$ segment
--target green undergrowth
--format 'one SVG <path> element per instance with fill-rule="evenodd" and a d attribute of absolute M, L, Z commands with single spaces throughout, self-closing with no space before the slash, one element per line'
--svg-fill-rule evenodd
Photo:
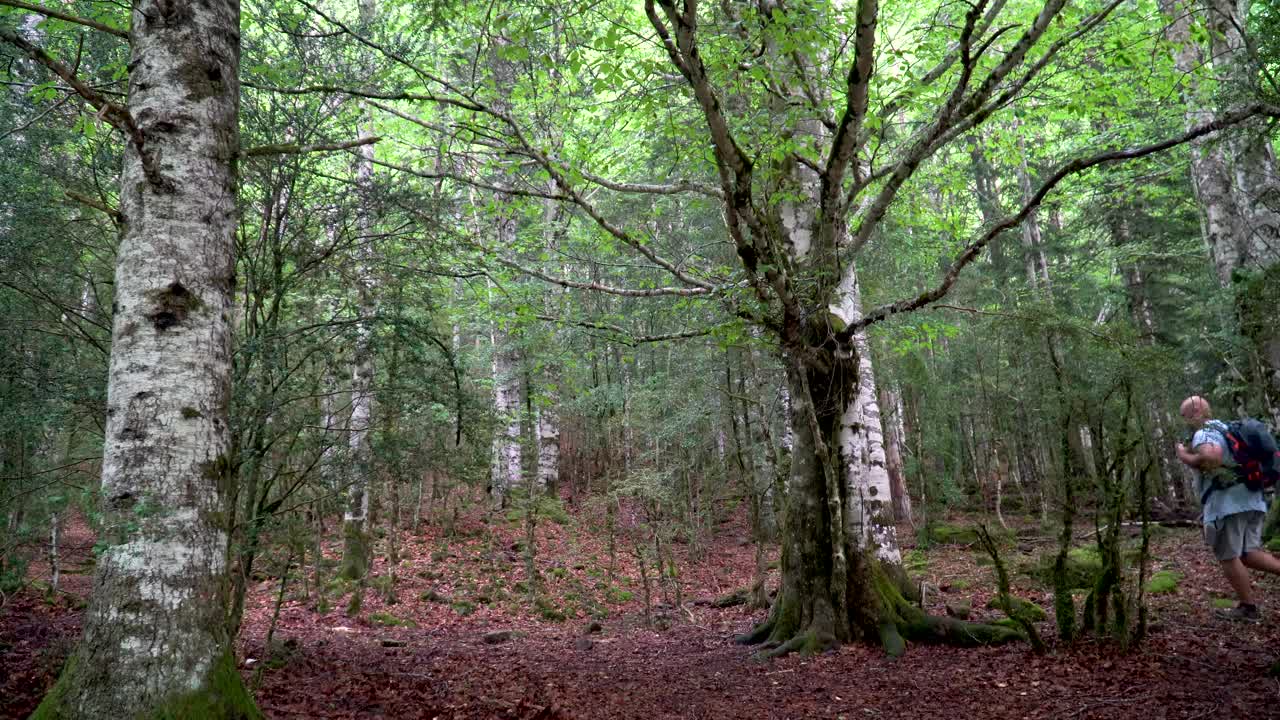
<path fill-rule="evenodd" d="M 923 545 L 976 545 L 979 541 L 978 530 L 974 526 L 935 522 L 928 525 L 922 533 Z M 1014 535 L 1011 530 L 1003 528 L 990 529 L 992 539 L 999 545 L 1010 545 L 1014 540 Z"/>
<path fill-rule="evenodd" d="M 1089 546 L 1069 549 L 1066 561 L 1066 577 L 1067 587 L 1074 589 L 1092 587 L 1103 566 L 1102 559 L 1096 548 Z M 1052 586 L 1054 566 L 1057 555 L 1057 549 L 1043 551 L 1031 565 L 1023 565 L 1022 570 L 1046 585 Z"/>
<path fill-rule="evenodd" d="M 1182 574 L 1174 571 L 1162 570 L 1153 574 L 1151 578 L 1147 581 L 1145 588 L 1146 593 L 1151 594 L 1157 594 L 1170 593 L 1176 591 L 1180 580 L 1183 578 Z"/>

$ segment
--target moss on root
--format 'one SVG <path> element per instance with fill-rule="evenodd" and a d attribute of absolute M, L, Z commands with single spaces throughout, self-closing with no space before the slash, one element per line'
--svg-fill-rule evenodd
<path fill-rule="evenodd" d="M 905 641 L 913 641 L 967 647 L 997 644 L 1027 639 L 1020 631 L 998 625 L 963 621 L 954 618 L 928 615 L 924 611 L 908 602 L 898 590 L 895 583 L 882 571 L 876 568 L 871 571 L 874 590 L 881 604 L 877 629 L 882 646 L 890 656 L 900 656 L 905 650 Z"/>
<path fill-rule="evenodd" d="M 876 564 L 870 570 L 872 587 L 869 596 L 872 606 L 859 613 L 864 618 L 863 632 L 867 640 L 876 639 L 889 656 L 897 657 L 903 654 L 909 641 L 943 644 L 964 647 L 980 646 L 1027 640 L 1021 630 L 997 624 L 966 622 L 954 618 L 929 615 L 908 601 L 899 588 L 896 580 Z M 822 652 L 838 646 L 841 639 L 818 627 L 801 627 L 801 608 L 798 600 L 783 592 L 768 618 L 749 632 L 734 639 L 740 644 L 762 645 L 762 657 L 773 658 L 795 652 L 810 654 Z"/>
<path fill-rule="evenodd" d="M 259 720 L 263 718 L 237 669 L 233 655 L 228 650 L 216 661 L 206 677 L 205 688 L 172 696 L 154 708 L 150 708 L 137 715 L 138 720 L 186 720 L 192 718 L 216 720 Z M 67 691 L 75 676 L 75 657 L 67 662 L 61 676 L 32 716 L 30 720 L 58 720 L 80 716 L 65 707 Z"/>
<path fill-rule="evenodd" d="M 232 653 L 228 651 L 215 663 L 204 689 L 177 696 L 146 715 L 147 720 L 180 720 L 186 718 L 211 718 L 221 720 L 260 720 L 262 716 L 238 671 Z"/>

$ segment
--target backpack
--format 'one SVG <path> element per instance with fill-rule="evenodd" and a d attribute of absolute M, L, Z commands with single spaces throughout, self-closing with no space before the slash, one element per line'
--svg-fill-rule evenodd
<path fill-rule="evenodd" d="M 1280 480 L 1280 450 L 1269 428 L 1258 420 L 1249 418 L 1228 423 L 1224 435 L 1234 462 L 1232 469 L 1238 482 L 1242 482 L 1252 491 L 1271 492 Z"/>

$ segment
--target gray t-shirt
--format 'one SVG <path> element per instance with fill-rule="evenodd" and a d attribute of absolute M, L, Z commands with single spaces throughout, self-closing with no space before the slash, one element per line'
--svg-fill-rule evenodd
<path fill-rule="evenodd" d="M 1251 491 L 1243 482 L 1236 482 L 1227 486 L 1214 489 L 1204 502 L 1202 520 L 1206 524 L 1211 523 L 1225 516 L 1248 511 L 1267 511 L 1266 501 L 1261 491 Z M 1223 449 L 1223 466 L 1231 465 L 1233 461 L 1225 436 L 1226 424 L 1217 420 L 1210 420 L 1193 436 L 1192 450 L 1206 444 L 1213 444 Z M 1213 483 L 1212 471 L 1207 474 L 1196 470 L 1200 497 L 1204 498 L 1205 494 Z"/>

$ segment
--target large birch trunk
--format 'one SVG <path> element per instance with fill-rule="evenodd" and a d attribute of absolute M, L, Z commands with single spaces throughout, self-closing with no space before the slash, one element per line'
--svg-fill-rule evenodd
<path fill-rule="evenodd" d="M 901 565 L 901 559 L 892 512 L 892 491 L 883 438 L 883 430 L 867 336 L 864 331 L 854 335 L 853 343 L 857 358 L 857 373 L 854 391 L 841 417 L 839 447 L 851 501 L 850 522 L 851 537 L 858 548 L 874 548 L 877 557 L 886 564 Z M 837 302 L 828 309 L 848 326 L 862 317 L 860 292 L 854 271 L 845 273 L 845 280 L 837 290 Z"/>
<path fill-rule="evenodd" d="M 103 544 L 82 640 L 34 718 L 259 717 L 238 673 L 226 624 L 230 438 L 228 416 L 231 369 L 231 294 L 235 276 L 236 179 L 239 40 L 239 3 L 222 0 L 193 0 L 183 3 L 135 0 L 132 14 L 129 111 L 146 145 L 131 141 L 125 151 L 120 208 L 125 221 L 117 261 L 102 482 Z"/>

